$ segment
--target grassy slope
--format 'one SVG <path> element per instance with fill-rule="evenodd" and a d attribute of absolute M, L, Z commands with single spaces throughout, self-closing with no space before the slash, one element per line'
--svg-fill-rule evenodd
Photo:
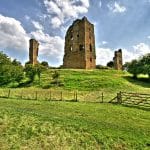
<path fill-rule="evenodd" d="M 76 89 L 81 91 L 84 90 L 92 91 L 96 90 L 106 92 L 106 94 L 109 93 L 115 93 L 119 91 L 123 91 L 136 92 L 150 93 L 150 83 L 148 80 L 142 81 L 133 80 L 130 75 L 126 72 L 119 71 L 113 70 L 94 70 L 90 71 L 82 70 L 58 70 L 60 74 L 60 77 L 64 85 L 63 89 L 76 90 Z M 51 74 L 54 72 L 50 70 L 49 70 L 43 74 L 42 75 L 42 85 L 49 84 L 51 80 Z"/>
<path fill-rule="evenodd" d="M 53 87 L 49 87 L 52 89 L 61 90 L 68 90 L 75 91 L 73 90 L 84 91 L 98 91 L 99 93 L 103 92 L 104 94 L 104 101 L 108 101 L 115 97 L 117 92 L 122 91 L 132 92 L 143 93 L 150 93 L 150 82 L 149 80 L 145 78 L 141 78 L 141 82 L 140 80 L 135 80 L 131 78 L 131 75 L 126 72 L 119 71 L 113 70 L 81 70 L 61 69 L 57 71 L 60 73 L 60 78 L 64 86 L 58 87 L 55 86 L 49 83 L 53 82 L 52 81 L 52 75 L 54 72 L 54 70 L 50 69 L 41 74 L 41 85 L 37 79 L 30 85 L 26 87 L 24 86 L 22 87 L 28 90 L 28 89 L 35 91 L 35 90 L 43 88 L 43 87 L 51 85 Z M 18 90 L 20 90 L 19 87 Z"/>
<path fill-rule="evenodd" d="M 0 141 L 1 149 L 50 149 L 82 149 L 119 149 L 117 150 L 126 149 L 149 149 L 150 143 L 150 112 L 137 109 L 130 108 L 108 104 L 67 103 L 65 102 L 51 102 L 16 100 L 12 100 L 0 99 L 0 134 L 1 132 Z"/>
<path fill-rule="evenodd" d="M 119 71 L 113 70 L 106 70 L 102 69 L 98 70 L 85 70 L 79 69 L 81 70 L 69 69 L 59 69 L 58 71 L 60 74 L 60 78 L 64 86 L 58 88 L 61 89 L 71 90 L 90 91 L 104 91 L 112 93 L 117 92 L 121 90 L 123 91 L 138 92 L 144 92 L 149 93 L 150 91 L 150 82 L 148 79 L 144 78 L 143 77 L 143 81 L 141 81 L 135 80 L 131 78 L 131 75 L 126 72 Z M 46 85 L 50 85 L 50 84 L 52 80 L 52 74 L 53 74 L 55 70 L 50 69 L 41 74 L 41 82 L 40 86 L 37 77 L 33 84 L 30 84 L 30 87 L 37 88 L 41 88 Z M 57 88 L 52 85 L 52 88 Z"/>

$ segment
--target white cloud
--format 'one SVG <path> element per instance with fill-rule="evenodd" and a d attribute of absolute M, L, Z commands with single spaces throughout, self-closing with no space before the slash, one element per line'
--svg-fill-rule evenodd
<path fill-rule="evenodd" d="M 79 17 L 80 14 L 84 14 L 88 12 L 88 9 L 90 5 L 89 0 L 71 0 L 73 1 L 67 0 L 63 1 L 57 0 L 50 1 L 48 0 L 44 0 L 44 4 L 47 10 L 47 11 L 51 16 L 51 23 L 53 27 L 54 28 L 58 28 L 64 24 L 65 22 L 65 20 L 74 19 L 78 17 Z M 80 5 L 77 4 L 80 3 Z"/>
<path fill-rule="evenodd" d="M 30 16 L 26 15 L 24 16 L 27 21 L 29 21 L 30 20 Z"/>
<path fill-rule="evenodd" d="M 146 37 L 149 39 L 150 39 L 150 36 Z"/>
<path fill-rule="evenodd" d="M 100 47 L 105 46 L 109 43 L 106 41 L 102 41 L 98 43 L 99 48 Z"/>
<path fill-rule="evenodd" d="M 140 43 L 131 47 L 133 48 L 132 50 L 128 49 L 128 50 L 123 48 L 122 51 L 123 59 L 123 63 L 128 62 L 129 62 L 134 59 L 137 59 L 142 56 L 148 53 L 150 53 L 150 46 L 144 43 Z M 114 51 L 120 49 L 118 48 L 114 49 L 116 50 L 109 48 L 98 47 L 97 49 L 96 47 L 97 64 L 106 65 L 107 63 L 108 62 L 113 60 L 114 55 Z"/>
<path fill-rule="evenodd" d="M 122 5 L 121 5 L 115 1 L 114 3 L 109 3 L 107 6 L 111 12 L 112 11 L 114 13 L 122 13 L 126 11 L 126 7 Z"/>
<path fill-rule="evenodd" d="M 150 46 L 144 43 L 140 43 L 137 45 L 133 46 L 134 49 L 133 54 L 134 52 L 134 56 L 138 57 L 147 53 L 150 53 Z"/>
<path fill-rule="evenodd" d="M 102 41 L 103 46 L 104 45 L 108 43 L 107 41 Z"/>
<path fill-rule="evenodd" d="M 133 52 L 133 51 L 128 50 L 126 49 L 122 49 L 122 51 L 123 63 L 128 62 L 130 62 L 132 60 L 138 58 L 138 57 L 135 58 L 135 56 Z"/>
<path fill-rule="evenodd" d="M 123 57 L 124 63 L 127 62 L 129 62 L 134 59 L 137 59 L 142 56 L 148 53 L 150 53 L 150 46 L 144 43 L 140 43 L 131 47 L 134 49 L 131 50 L 123 49 Z"/>
<path fill-rule="evenodd" d="M 26 32 L 19 21 L 13 18 L 7 17 L 4 16 L 0 14 L 0 47 L 4 49 L 13 49 L 21 51 L 23 50 L 23 51 L 28 49 L 28 39 L 29 39 L 27 34 Z"/>
<path fill-rule="evenodd" d="M 102 1 L 100 0 L 99 2 L 99 6 L 101 9 L 102 5 Z"/>
<path fill-rule="evenodd" d="M 103 66 L 107 65 L 108 62 L 113 60 L 114 55 L 114 51 L 118 50 L 120 48 L 114 49 L 108 48 L 98 47 L 100 48 L 96 48 L 96 54 L 97 58 L 96 59 L 96 63 L 98 64 L 105 65 Z M 138 58 L 138 56 L 135 57 L 134 52 L 130 51 L 126 49 L 122 49 L 123 61 L 123 63 L 128 62 L 129 62 L 134 59 Z"/>
<path fill-rule="evenodd" d="M 38 22 L 33 20 L 32 23 L 36 29 L 41 30 L 43 30 L 43 26 Z"/>
<path fill-rule="evenodd" d="M 44 32 L 39 25 L 35 28 L 38 29 L 34 32 L 29 33 L 27 34 L 26 32 L 19 21 L 13 18 L 7 17 L 0 15 L 0 48 L 1 50 L 6 49 L 8 50 L 10 55 L 12 58 L 16 58 L 21 61 L 24 62 L 28 60 L 29 42 L 29 37 L 34 38 L 39 41 L 40 44 L 39 49 L 39 58 L 42 58 L 42 60 L 46 60 L 47 61 L 52 65 L 58 66 L 58 65 L 62 64 L 63 57 L 64 51 L 64 39 L 58 36 L 51 36 L 48 34 L 44 33 Z M 14 55 L 11 54 L 14 53 Z"/>
<path fill-rule="evenodd" d="M 114 53 L 113 50 L 109 49 L 111 48 L 106 48 L 98 47 L 100 48 L 96 48 L 96 54 L 97 58 L 96 56 L 96 62 L 97 64 L 106 65 L 107 63 L 108 62 L 112 60 L 113 58 Z"/>
<path fill-rule="evenodd" d="M 62 64 L 63 57 L 64 51 L 64 39 L 60 38 L 62 37 L 56 36 L 50 36 L 50 35 L 45 33 L 41 30 L 36 30 L 38 31 L 32 32 L 30 33 L 31 37 L 33 37 L 37 40 L 38 40 L 40 44 L 39 49 L 39 57 L 44 58 L 44 60 L 48 61 L 51 64 L 49 65 L 53 65 L 57 66 Z"/>
<path fill-rule="evenodd" d="M 53 17 L 51 20 L 52 26 L 53 28 L 57 28 L 60 27 L 61 23 L 62 24 L 61 20 L 57 17 Z"/>
<path fill-rule="evenodd" d="M 82 2 L 83 6 L 85 6 L 87 8 L 90 6 L 89 1 L 90 0 L 79 0 Z"/>

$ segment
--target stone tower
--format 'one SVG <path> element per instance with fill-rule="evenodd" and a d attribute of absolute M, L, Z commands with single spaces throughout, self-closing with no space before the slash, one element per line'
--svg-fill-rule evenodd
<path fill-rule="evenodd" d="M 86 17 L 83 17 L 80 21 L 80 19 L 75 20 L 72 25 L 71 25 L 67 31 L 65 38 L 65 49 L 63 61 L 63 67 L 66 68 L 86 69 L 94 69 L 96 65 L 95 63 L 96 59 L 95 48 L 95 42 L 94 29 L 94 25 L 89 22 Z"/>
<path fill-rule="evenodd" d="M 123 70 L 123 65 L 122 54 L 122 50 L 120 49 L 117 51 L 115 51 L 114 62 L 114 68 L 117 70 Z"/>
<path fill-rule="evenodd" d="M 39 45 L 38 41 L 37 41 L 34 39 L 30 39 L 29 44 L 30 45 L 29 48 L 29 62 L 34 65 L 38 63 L 37 59 L 38 55 L 38 49 Z"/>

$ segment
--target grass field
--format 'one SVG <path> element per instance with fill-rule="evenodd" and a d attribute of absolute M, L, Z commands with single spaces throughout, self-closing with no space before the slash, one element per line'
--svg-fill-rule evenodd
<path fill-rule="evenodd" d="M 62 69 L 56 70 L 59 72 L 60 76 L 59 80 L 61 81 L 61 86 L 57 86 L 53 84 L 51 84 L 52 80 L 52 74 L 53 74 L 55 70 L 51 69 L 50 69 L 41 74 L 41 80 L 40 84 L 39 81 L 36 77 L 34 82 L 30 84 L 22 84 L 22 86 L 16 89 L 16 91 L 25 90 L 29 91 L 29 93 L 35 93 L 36 90 L 39 90 L 46 87 L 47 90 L 47 88 L 57 92 L 58 91 L 64 91 L 63 93 L 65 93 L 65 91 L 78 91 L 80 98 L 80 92 L 82 96 L 83 95 L 88 95 L 85 93 L 90 92 L 88 93 L 93 92 L 99 91 L 96 93 L 104 93 L 104 101 L 109 101 L 116 96 L 116 95 L 119 91 L 126 92 L 148 93 L 150 93 L 150 82 L 147 77 L 139 75 L 141 77 L 137 80 L 132 79 L 131 75 L 124 71 L 108 70 L 103 69 L 97 70 L 80 70 Z M 5 86 L 7 90 L 7 87 L 15 87 L 15 85 L 12 84 Z M 93 97 L 93 102 L 97 99 Z M 24 80 L 23 83 L 25 82 Z M 40 97 L 40 92 L 39 95 Z"/>
<path fill-rule="evenodd" d="M 147 81 L 149 80 L 145 78 L 141 78 L 144 80 L 140 81 L 138 80 L 134 80 L 130 77 L 132 76 L 126 72 L 119 71 L 113 70 L 72 70 L 68 70 L 64 69 L 66 70 L 58 70 L 58 71 L 60 74 L 60 78 L 64 86 L 60 88 L 72 90 L 74 89 L 86 91 L 85 90 L 91 91 L 92 90 L 101 90 L 106 91 L 115 92 L 119 90 L 123 90 L 142 91 L 149 91 L 150 93 L 150 81 Z M 53 72 L 53 70 L 48 70 L 48 71 L 42 74 L 41 85 L 46 85 L 50 83 L 51 79 L 51 75 Z"/>
<path fill-rule="evenodd" d="M 86 149 L 93 150 L 97 149 L 112 150 L 126 150 L 131 149 L 146 150 L 150 149 L 150 112 L 134 108 L 130 108 L 117 105 L 97 103 L 73 102 L 66 102 L 42 101 L 43 93 L 40 91 L 41 100 L 37 101 L 32 100 L 10 99 L 0 99 L 0 149 L 4 150 L 7 149 L 32 149 L 36 150 L 47 149 L 60 149 L 64 150 L 77 149 L 81 150 Z M 150 93 L 150 83 L 148 79 L 140 76 L 139 80 L 135 80 L 131 78 L 131 75 L 126 72 L 111 70 L 57 70 L 60 74 L 60 80 L 62 84 L 60 87 L 51 84 L 54 70 L 46 70 L 42 75 L 40 85 L 37 79 L 31 84 L 28 85 L 24 84 L 20 87 L 11 91 L 12 95 L 16 91 L 20 92 L 26 90 L 35 95 L 35 91 L 40 90 L 46 87 L 50 87 L 49 90 L 60 91 L 75 91 L 81 92 L 81 95 L 87 95 L 87 101 L 89 101 L 87 93 L 93 92 L 97 93 L 104 92 L 104 101 L 107 101 L 111 99 L 120 91 L 144 93 Z M 11 84 L 1 88 L 0 92 L 4 90 L 9 91 L 7 88 L 16 85 L 11 83 Z M 95 101 L 94 97 L 92 101 Z M 59 93 L 60 98 L 60 92 Z"/>
<path fill-rule="evenodd" d="M 1 149 L 37 149 L 60 149 L 64 150 L 73 149 L 87 149 L 91 150 L 100 149 L 111 149 L 118 150 L 131 149 L 146 150 L 150 149 L 150 112 L 133 108 L 130 108 L 117 105 L 106 104 L 102 104 L 63 102 L 30 101 L 26 100 L 20 100 L 0 99 L 0 134 L 1 132 L 0 141 Z"/>

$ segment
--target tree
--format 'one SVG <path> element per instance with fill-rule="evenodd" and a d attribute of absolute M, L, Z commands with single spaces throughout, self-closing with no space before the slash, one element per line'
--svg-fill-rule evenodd
<path fill-rule="evenodd" d="M 7 55 L 2 52 L 0 52 L 0 66 L 8 64 L 11 64 L 11 60 Z"/>
<path fill-rule="evenodd" d="M 43 67 L 41 64 L 37 64 L 33 67 L 35 67 L 35 72 L 38 76 L 39 80 L 39 84 L 41 80 L 40 81 L 41 77 L 41 73 L 46 69 L 44 65 Z"/>
<path fill-rule="evenodd" d="M 59 81 L 59 76 L 61 75 L 57 72 L 59 71 L 54 71 L 54 73 L 52 75 L 52 79 L 54 80 L 53 83 L 57 85 L 58 85 Z"/>
<path fill-rule="evenodd" d="M 26 75 L 30 80 L 32 83 L 36 74 L 36 72 L 35 67 L 31 64 L 26 64 L 24 70 L 26 74 Z"/>
<path fill-rule="evenodd" d="M 42 60 L 41 65 L 47 68 L 49 67 L 48 62 L 44 61 L 43 62 Z"/>
<path fill-rule="evenodd" d="M 140 59 L 140 63 L 142 67 L 142 71 L 140 71 L 144 74 L 148 74 L 150 80 L 150 53 L 145 55 Z"/>
<path fill-rule="evenodd" d="M 10 59 L 7 55 L 2 53 L 1 51 L 0 53 L 0 84 L 2 85 L 12 82 L 20 82 L 20 80 L 22 80 L 24 76 L 23 70 L 22 66 L 16 66 L 12 63 Z"/>
<path fill-rule="evenodd" d="M 133 74 L 133 78 L 137 78 L 137 75 L 141 73 L 142 71 L 142 67 L 138 60 L 133 60 L 129 63 L 126 63 L 125 66 L 128 72 L 132 74 Z"/>
<path fill-rule="evenodd" d="M 18 66 L 23 66 L 20 64 L 22 63 L 17 60 L 15 58 L 12 62 L 13 65 Z"/>
<path fill-rule="evenodd" d="M 2 67 L 1 65 L 0 76 L 0 81 L 1 85 L 6 84 L 12 82 L 16 82 L 14 81 L 19 82 L 23 79 L 24 75 L 22 67 L 18 66 L 10 65 L 3 65 Z"/>
<path fill-rule="evenodd" d="M 114 66 L 114 62 L 113 61 L 109 61 L 107 64 L 107 67 L 113 68 Z"/>

